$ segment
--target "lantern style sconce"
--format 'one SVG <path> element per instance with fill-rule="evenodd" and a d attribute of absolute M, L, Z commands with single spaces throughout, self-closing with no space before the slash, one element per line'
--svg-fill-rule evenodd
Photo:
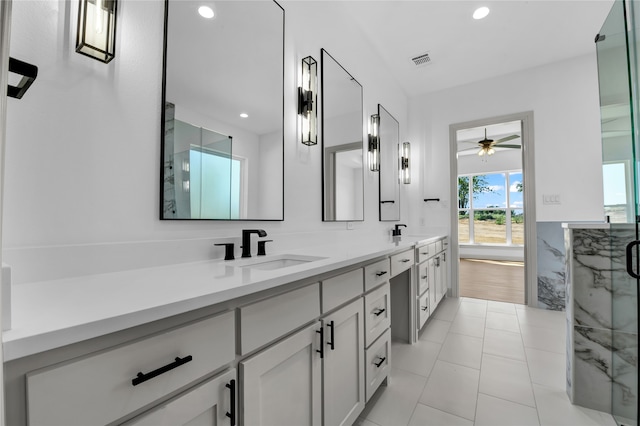
<path fill-rule="evenodd" d="M 380 151 L 379 132 L 380 118 L 378 114 L 371 115 L 370 130 L 368 144 L 368 151 L 369 167 L 371 171 L 379 171 L 380 167 Z"/>
<path fill-rule="evenodd" d="M 405 141 L 402 145 L 400 156 L 400 162 L 399 179 L 401 183 L 407 184 L 411 184 L 410 163 L 410 143 Z"/>
<path fill-rule="evenodd" d="M 308 146 L 317 145 L 317 77 L 317 63 L 310 55 L 302 60 L 302 86 L 298 88 L 298 113 L 301 117 L 301 142 Z"/>
<path fill-rule="evenodd" d="M 108 64 L 114 58 L 115 54 L 116 14 L 117 4 L 117 0 L 80 0 L 78 16 L 77 38 L 76 45 L 76 52 L 93 58 Z"/>

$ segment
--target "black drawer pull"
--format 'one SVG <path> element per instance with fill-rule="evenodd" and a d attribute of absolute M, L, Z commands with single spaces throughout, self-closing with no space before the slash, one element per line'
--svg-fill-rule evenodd
<path fill-rule="evenodd" d="M 236 426 L 236 400 L 235 402 L 236 396 L 236 382 L 233 378 L 229 383 L 225 385 L 230 391 L 230 412 L 226 412 L 226 416 L 230 418 L 230 426 Z"/>
<path fill-rule="evenodd" d="M 387 310 L 383 308 L 382 309 L 380 308 L 376 308 L 378 309 L 375 313 L 374 311 L 374 315 L 379 316 Z"/>
<path fill-rule="evenodd" d="M 421 306 L 421 310 L 426 312 L 428 309 L 428 307 L 426 306 L 422 307 Z"/>
<path fill-rule="evenodd" d="M 146 381 L 156 377 L 171 370 L 189 362 L 194 358 L 190 355 L 183 358 L 176 357 L 174 362 L 159 368 L 155 370 L 145 374 L 141 372 L 137 373 L 137 377 L 132 380 L 132 385 L 136 386 Z"/>
<path fill-rule="evenodd" d="M 405 263 L 411 261 L 411 259 L 404 259 L 400 260 L 400 262 Z"/>
<path fill-rule="evenodd" d="M 380 368 L 383 363 L 385 362 L 386 358 L 387 357 L 381 357 L 379 361 L 380 362 L 374 362 L 374 363 L 378 369 L 379 368 Z"/>
<path fill-rule="evenodd" d="M 334 322 L 333 320 L 326 326 L 330 327 L 331 331 L 331 341 L 326 343 L 329 345 L 329 346 L 331 350 L 335 350 L 335 344 L 334 346 L 335 341 L 334 328 Z"/>
<path fill-rule="evenodd" d="M 319 348 L 321 349 L 316 349 L 316 352 L 320 353 L 320 357 L 321 359 L 324 358 L 324 346 L 323 348 L 324 342 L 324 328 L 322 327 L 321 326 L 320 330 L 315 330 L 317 331 L 315 332 L 320 334 L 320 343 Z"/>
<path fill-rule="evenodd" d="M 421 277 L 421 278 L 426 280 L 427 278 L 428 280 L 428 276 L 426 275 L 424 276 Z"/>
<path fill-rule="evenodd" d="M 422 252 L 419 254 L 424 255 L 428 255 L 428 252 Z"/>
<path fill-rule="evenodd" d="M 379 277 L 384 275 L 387 274 L 387 271 L 380 271 L 382 272 L 378 272 L 375 274 Z"/>

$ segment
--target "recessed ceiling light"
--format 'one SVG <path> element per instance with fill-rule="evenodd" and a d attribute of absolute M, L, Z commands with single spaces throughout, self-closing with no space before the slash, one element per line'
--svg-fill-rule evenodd
<path fill-rule="evenodd" d="M 200 6 L 198 10 L 199 14 L 203 17 L 207 19 L 210 19 L 214 17 L 214 11 L 208 6 Z"/>
<path fill-rule="evenodd" d="M 248 114 L 246 113 L 241 113 L 240 116 L 242 118 L 248 118 Z"/>
<path fill-rule="evenodd" d="M 489 13 L 490 11 L 488 7 L 481 7 L 477 9 L 476 9 L 473 14 L 473 18 L 477 20 L 485 18 Z"/>

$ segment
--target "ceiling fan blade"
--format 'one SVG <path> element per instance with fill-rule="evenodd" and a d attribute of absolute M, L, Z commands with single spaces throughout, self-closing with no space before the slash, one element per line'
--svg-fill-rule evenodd
<path fill-rule="evenodd" d="M 499 139 L 494 142 L 494 144 L 498 144 L 504 142 L 515 139 L 520 138 L 520 136 L 518 135 L 512 135 Z"/>
<path fill-rule="evenodd" d="M 515 145 L 509 144 L 507 145 L 500 145 L 495 147 L 498 148 L 511 148 L 520 149 L 523 147 L 520 145 Z"/>
<path fill-rule="evenodd" d="M 459 141 L 456 143 L 461 144 L 472 144 L 477 146 L 478 144 L 478 142 L 474 141 Z"/>
<path fill-rule="evenodd" d="M 476 150 L 478 149 L 477 145 L 476 147 L 461 149 L 463 150 L 459 150 L 456 152 L 463 152 L 472 150 Z"/>

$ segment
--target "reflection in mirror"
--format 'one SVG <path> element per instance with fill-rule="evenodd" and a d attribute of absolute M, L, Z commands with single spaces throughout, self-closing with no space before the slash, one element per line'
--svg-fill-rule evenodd
<path fill-rule="evenodd" d="M 364 221 L 363 164 L 363 125 L 362 86 L 323 48 L 321 52 L 322 104 L 323 187 L 323 221 Z"/>
<path fill-rule="evenodd" d="M 201 3 L 189 0 L 166 0 L 165 55 L 163 103 L 161 219 L 276 220 L 283 220 L 283 91 L 284 63 L 284 10 L 274 1 L 220 1 L 213 5 L 213 18 L 205 18 L 198 13 Z"/>
<path fill-rule="evenodd" d="M 399 169 L 399 123 L 385 108 L 378 104 L 379 126 L 380 161 L 379 180 L 380 221 L 395 221 L 400 220 L 400 197 L 399 193 L 400 187 L 398 171 Z"/>

